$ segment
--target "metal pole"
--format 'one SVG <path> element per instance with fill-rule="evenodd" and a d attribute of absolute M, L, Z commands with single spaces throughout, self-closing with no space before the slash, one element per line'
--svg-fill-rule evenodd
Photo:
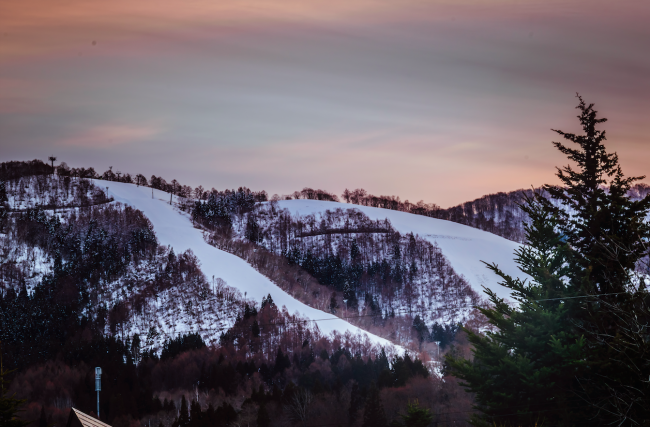
<path fill-rule="evenodd" d="M 95 370 L 95 380 L 97 395 L 97 418 L 100 419 L 100 398 L 99 393 L 101 390 L 101 377 L 102 371 L 100 367 L 96 367 Z"/>

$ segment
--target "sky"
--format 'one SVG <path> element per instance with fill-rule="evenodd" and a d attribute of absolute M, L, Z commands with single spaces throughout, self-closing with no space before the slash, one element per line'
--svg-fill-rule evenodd
<path fill-rule="evenodd" d="M 560 138 L 551 129 L 578 132 L 577 92 L 607 119 L 608 150 L 617 152 L 626 175 L 643 175 L 650 172 L 650 3 L 646 0 L 589 1 L 461 0 L 79 0 L 22 0 L 0 2 L 0 161 L 42 159 L 52 155 L 72 167 L 84 166 L 174 179 L 186 185 L 222 189 L 242 186 L 283 195 L 309 186 L 340 194 L 344 189 L 364 188 L 372 194 L 398 195 L 403 200 L 433 202 L 445 208 L 490 193 L 555 183 L 555 168 L 568 162 L 550 143 Z"/>

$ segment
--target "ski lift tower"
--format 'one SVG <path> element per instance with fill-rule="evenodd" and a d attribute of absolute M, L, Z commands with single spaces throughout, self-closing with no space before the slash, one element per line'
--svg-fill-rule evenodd
<path fill-rule="evenodd" d="M 100 367 L 96 367 L 95 370 L 95 386 L 97 394 L 97 417 L 99 420 L 100 416 L 100 402 L 99 393 L 101 390 L 101 377 L 102 371 Z"/>

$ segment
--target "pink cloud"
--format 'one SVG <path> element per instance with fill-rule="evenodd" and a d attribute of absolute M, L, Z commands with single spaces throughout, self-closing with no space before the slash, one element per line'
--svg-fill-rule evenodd
<path fill-rule="evenodd" d="M 71 137 L 62 140 L 59 145 L 68 147 L 72 146 L 104 149 L 126 144 L 149 140 L 153 137 L 160 134 L 162 130 L 159 126 L 109 125 L 102 125 L 85 130 Z"/>

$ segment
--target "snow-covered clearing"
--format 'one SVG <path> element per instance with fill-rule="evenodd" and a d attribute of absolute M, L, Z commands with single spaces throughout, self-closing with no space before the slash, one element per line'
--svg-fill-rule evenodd
<path fill-rule="evenodd" d="M 384 346 L 393 345 L 387 340 L 371 334 L 341 319 L 335 318 L 330 314 L 310 307 L 296 300 L 244 261 L 236 256 L 220 250 L 206 243 L 200 230 L 194 228 L 189 217 L 169 204 L 169 193 L 129 184 L 102 181 L 97 183 L 98 186 L 109 187 L 108 194 L 118 202 L 128 204 L 142 211 L 151 221 L 160 244 L 172 246 L 177 254 L 191 249 L 200 261 L 202 270 L 210 282 L 214 278 L 221 278 L 230 286 L 237 288 L 248 298 L 260 301 L 269 294 L 279 307 L 285 306 L 291 314 L 296 312 L 301 316 L 314 320 L 322 333 L 327 334 L 336 331 L 340 333 L 367 334 L 373 343 Z"/>
<path fill-rule="evenodd" d="M 389 219 L 393 228 L 401 233 L 415 233 L 438 245 L 451 264 L 456 273 L 463 276 L 479 294 L 483 294 L 482 286 L 493 290 L 499 297 L 507 298 L 511 295 L 508 289 L 498 284 L 500 278 L 490 271 L 481 261 L 497 264 L 506 274 L 523 278 L 527 277 L 518 267 L 514 260 L 514 251 L 521 245 L 494 234 L 453 222 L 385 209 L 334 202 L 300 199 L 279 201 L 277 206 L 288 209 L 292 214 L 307 215 L 337 209 L 358 209 L 373 220 Z"/>

